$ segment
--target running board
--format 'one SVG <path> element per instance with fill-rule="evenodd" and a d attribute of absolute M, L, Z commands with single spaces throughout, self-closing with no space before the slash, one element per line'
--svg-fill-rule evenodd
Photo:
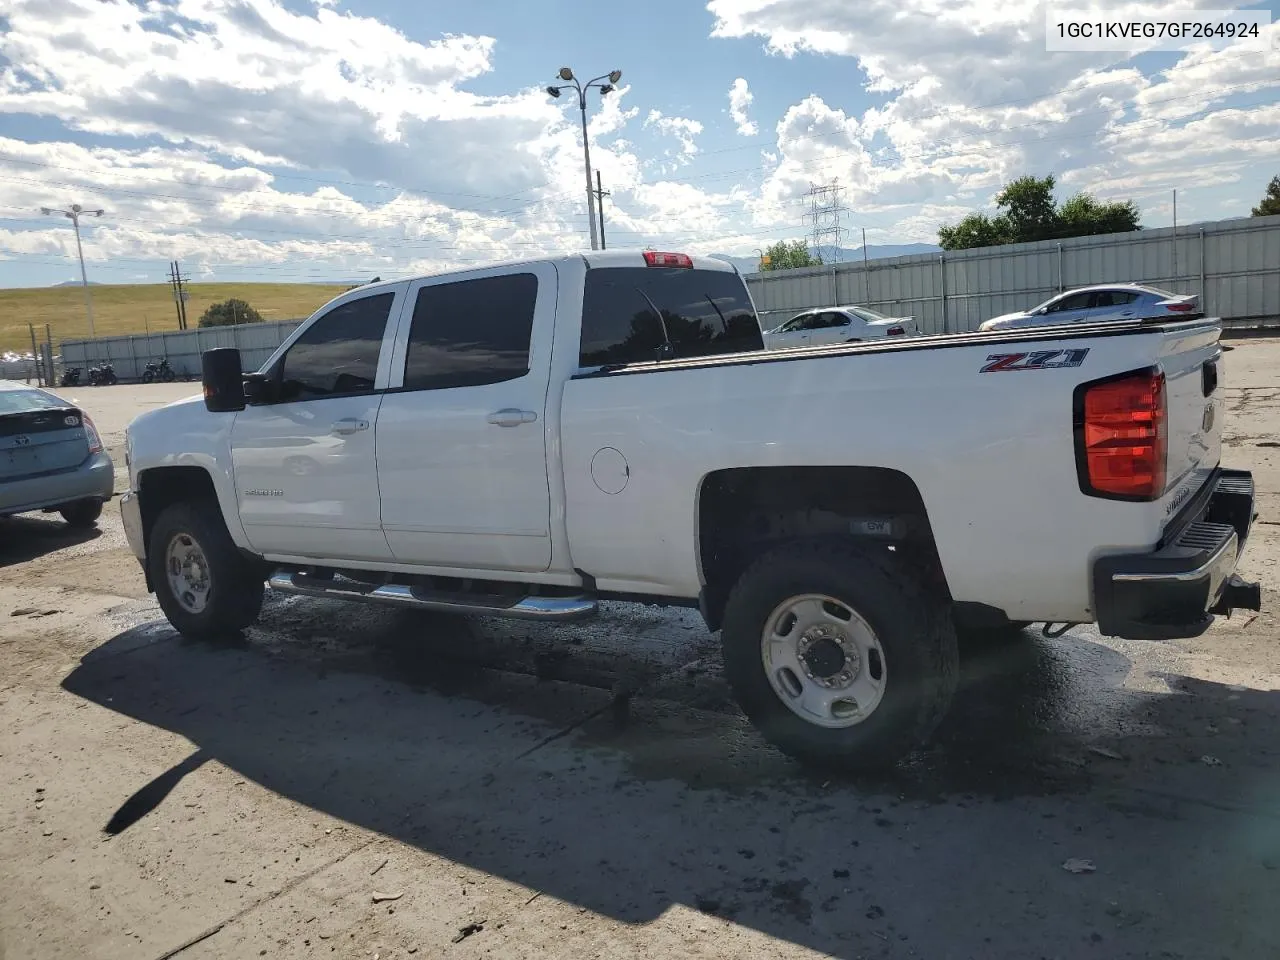
<path fill-rule="evenodd" d="M 453 593 L 395 584 L 376 585 L 344 580 L 340 585 L 332 580 L 279 569 L 268 581 L 268 586 L 277 592 L 336 599 L 355 600 L 420 609 L 528 620 L 567 621 L 586 619 L 598 613 L 598 602 L 588 597 L 567 597 L 511 596 Z"/>

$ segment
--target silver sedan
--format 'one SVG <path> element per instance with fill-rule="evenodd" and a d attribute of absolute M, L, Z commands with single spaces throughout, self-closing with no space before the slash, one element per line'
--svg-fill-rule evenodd
<path fill-rule="evenodd" d="M 30 511 L 58 512 L 69 525 L 89 528 L 96 523 L 104 502 L 112 497 L 114 485 L 114 466 L 91 419 L 81 409 L 50 392 L 20 383 L 0 380 L 0 517 Z"/>
<path fill-rule="evenodd" d="M 1061 293 L 1030 310 L 1002 315 L 983 322 L 979 327 L 980 331 L 1012 329 L 1031 326 L 1130 319 L 1185 319 L 1200 313 L 1198 295 L 1179 295 L 1154 287 L 1131 283 L 1089 286 Z"/>

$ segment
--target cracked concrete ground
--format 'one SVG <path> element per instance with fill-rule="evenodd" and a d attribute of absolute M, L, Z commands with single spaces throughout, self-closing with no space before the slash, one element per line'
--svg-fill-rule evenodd
<path fill-rule="evenodd" d="M 178 639 L 159 616 L 109 504 L 99 536 L 84 537 L 43 516 L 0 521 L 0 956 L 7 960 L 55 958 L 460 957 L 1272 958 L 1280 955 L 1280 632 L 1275 615 L 1280 578 L 1280 339 L 1229 341 L 1225 463 L 1254 469 L 1261 513 L 1242 570 L 1264 584 L 1264 613 L 1238 615 L 1195 640 L 1167 644 L 1115 641 L 1080 627 L 1053 641 L 1031 631 L 1015 644 L 965 650 L 963 686 L 937 744 L 882 780 L 814 779 L 763 744 L 727 699 L 713 638 L 694 614 L 612 603 L 590 624 L 553 628 L 270 597 L 261 624 L 234 646 Z M 142 408 L 193 393 L 191 383 L 74 390 L 117 453 L 125 422 Z M 623 725 L 610 707 L 609 686 L 620 677 L 644 685 Z M 1071 860 L 1089 860 L 1092 872 L 1063 869 Z"/>

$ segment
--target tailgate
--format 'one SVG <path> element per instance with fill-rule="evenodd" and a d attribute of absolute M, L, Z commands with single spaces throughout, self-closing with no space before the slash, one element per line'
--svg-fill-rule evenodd
<path fill-rule="evenodd" d="M 60 472 L 76 468 L 89 456 L 89 446 L 80 412 L 70 407 L 24 411 L 0 415 L 0 481 L 16 480 L 29 477 Z"/>
<path fill-rule="evenodd" d="M 1158 364 L 1164 374 L 1167 416 L 1167 485 L 1161 501 L 1167 516 L 1172 517 L 1203 484 L 1220 462 L 1224 387 L 1223 355 L 1219 343 L 1220 327 L 1216 325 L 1183 329 L 1171 328 L 1164 330 Z"/>

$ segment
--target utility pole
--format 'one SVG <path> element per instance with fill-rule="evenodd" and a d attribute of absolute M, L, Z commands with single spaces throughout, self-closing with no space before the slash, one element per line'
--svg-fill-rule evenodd
<path fill-rule="evenodd" d="M 1172 243 L 1172 282 L 1176 284 L 1178 271 L 1177 264 L 1177 192 L 1175 187 L 1172 193 L 1172 224 L 1173 228 Z"/>
<path fill-rule="evenodd" d="M 862 244 L 862 249 L 864 264 L 864 301 L 868 306 L 870 302 L 869 293 L 869 271 L 867 247 L 865 227 L 861 228 Z"/>
<path fill-rule="evenodd" d="M 185 305 L 188 295 L 182 285 L 190 279 L 181 275 L 179 264 L 176 260 L 170 263 L 171 273 L 170 278 L 176 307 L 179 331 L 188 329 L 188 325 Z"/>
<path fill-rule="evenodd" d="M 91 210 L 86 210 L 79 204 L 72 204 L 70 209 L 62 209 L 43 207 L 40 212 L 45 215 L 62 215 L 72 220 L 76 238 L 77 250 L 82 280 L 90 338 L 96 340 L 91 295 L 88 283 L 80 234 L 79 221 L 81 216 L 101 217 L 104 213 L 103 209 Z"/>
<path fill-rule="evenodd" d="M 602 180 L 600 171 L 596 169 L 596 178 L 597 186 L 594 192 L 597 203 L 597 209 L 599 221 L 599 233 L 600 249 L 606 249 L 605 236 L 605 222 L 604 215 L 603 198 L 607 196 L 611 196 L 611 192 L 603 189 L 602 184 Z"/>

